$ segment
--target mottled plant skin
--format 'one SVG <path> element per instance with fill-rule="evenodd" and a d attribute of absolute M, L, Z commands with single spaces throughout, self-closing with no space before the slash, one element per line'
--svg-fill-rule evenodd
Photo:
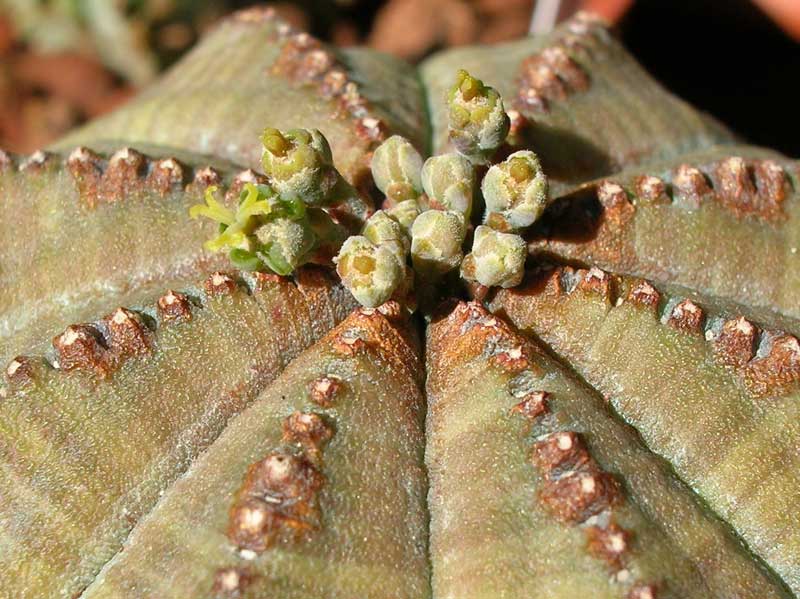
<path fill-rule="evenodd" d="M 720 143 L 733 143 L 734 137 L 720 125 L 667 92 L 646 73 L 609 31 L 598 23 L 576 18 L 556 28 L 552 33 L 497 45 L 454 48 L 437 54 L 422 63 L 420 69 L 423 82 L 431 98 L 442 98 L 452 84 L 452 72 L 463 69 L 495 88 L 503 98 L 507 112 L 514 111 L 511 134 L 517 144 L 512 149 L 531 149 L 541 157 L 554 194 L 559 196 L 583 182 L 610 174 L 626 167 L 672 157 L 682 153 Z M 448 108 L 440 102 L 430 102 L 433 133 L 433 154 L 448 150 Z M 531 74 L 542 74 L 541 80 L 530 81 Z M 545 103 L 529 102 L 529 98 L 542 98 Z"/>
<path fill-rule="evenodd" d="M 587 185 L 579 192 L 556 201 L 529 238 L 532 255 L 556 255 L 565 260 L 591 264 L 618 272 L 693 289 L 703 294 L 764 311 L 775 311 L 794 318 L 800 318 L 800 203 L 798 195 L 797 164 L 773 152 L 750 147 L 735 146 L 682 156 L 669 162 L 619 174 Z"/>
<path fill-rule="evenodd" d="M 508 133 L 510 122 L 504 108 L 503 102 L 496 90 L 486 85 L 463 69 L 459 69 L 456 74 L 455 84 L 451 87 L 447 95 L 448 121 L 448 133 L 451 141 L 457 150 L 475 164 L 486 164 L 504 141 Z"/>
<path fill-rule="evenodd" d="M 393 135 L 376 148 L 371 161 L 371 170 L 376 186 L 391 202 L 396 203 L 412 199 L 417 199 L 422 192 L 422 185 L 420 177 L 423 161 L 420 154 L 410 141 L 399 135 Z"/>
<path fill-rule="evenodd" d="M 209 597 L 220 573 L 235 570 L 246 576 L 248 584 L 240 589 L 244 597 L 363 599 L 425 599 L 430 598 L 425 499 L 423 371 L 418 347 L 406 325 L 398 319 L 402 311 L 397 304 L 388 304 L 376 310 L 357 310 L 341 325 L 291 364 L 193 465 L 140 524 L 122 552 L 84 593 L 85 599 L 153 597 L 172 598 Z M 249 466 L 287 444 L 282 434 L 285 419 L 296 412 L 319 415 L 333 433 L 319 453 L 319 470 L 324 477 L 319 499 L 321 525 L 292 542 L 272 546 L 261 552 L 237 552 L 230 539 L 231 505 Z"/>
<path fill-rule="evenodd" d="M 657 598 L 762 597 L 788 597 L 775 580 L 756 565 L 726 527 L 707 512 L 688 487 L 679 482 L 665 465 L 638 443 L 635 433 L 609 414 L 602 398 L 572 376 L 536 346 L 519 335 L 479 305 L 460 303 L 428 328 L 427 352 L 428 440 L 426 459 L 430 475 L 431 545 L 434 596 L 474 599 L 514 596 L 621 598 L 638 585 L 651 585 Z M 567 482 L 577 473 L 592 484 L 575 488 Z M 603 481 L 615 480 L 617 486 L 606 487 L 605 497 L 598 490 Z"/>
<path fill-rule="evenodd" d="M 519 329 L 544 341 L 611 403 L 624 420 L 635 426 L 650 449 L 670 462 L 680 477 L 700 493 L 709 506 L 736 530 L 753 552 L 762 557 L 796 594 L 800 589 L 800 529 L 797 525 L 796 507 L 800 501 L 800 456 L 796 450 L 800 442 L 800 350 L 796 338 L 777 332 L 763 333 L 761 349 L 756 342 L 758 327 L 733 313 L 707 314 L 700 305 L 664 295 L 649 283 L 608 274 L 596 268 L 585 272 L 562 268 L 532 276 L 519 290 L 503 290 L 490 303 L 492 311 L 505 315 Z"/>
<path fill-rule="evenodd" d="M 19 356 L 5 366 L 0 405 L 0 486 L 2 490 L 0 560 L 3 565 L 2 597 L 27 598 L 77 596 L 116 552 L 137 520 L 151 509 L 161 494 L 222 431 L 230 417 L 242 410 L 294 357 L 342 320 L 354 305 L 353 299 L 322 270 L 300 270 L 297 284 L 276 276 L 256 275 L 247 286 L 220 272 L 210 277 L 198 287 L 163 294 L 157 301 L 136 311 L 116 310 L 95 326 L 69 327 L 55 339 L 51 357 Z M 48 360 L 58 362 L 58 370 Z"/>
<path fill-rule="evenodd" d="M 462 213 L 468 222 L 471 214 L 476 183 L 475 168 L 468 159 L 458 153 L 448 153 L 428 158 L 423 165 L 421 177 L 424 190 L 427 195 L 427 200 L 431 207 L 436 209 L 457 211 Z"/>
<path fill-rule="evenodd" d="M 481 187 L 487 212 L 484 217 L 484 222 L 493 228 L 502 231 L 519 231 L 533 224 L 543 212 L 548 202 L 548 192 L 547 179 L 542 170 L 537 155 L 527 149 L 513 153 L 503 162 L 491 166 L 482 180 Z"/>

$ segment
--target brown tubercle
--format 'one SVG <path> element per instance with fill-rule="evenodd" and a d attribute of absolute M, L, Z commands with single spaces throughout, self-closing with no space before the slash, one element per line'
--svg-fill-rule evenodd
<path fill-rule="evenodd" d="M 107 332 L 106 338 L 109 352 L 114 362 L 118 362 L 128 357 L 139 356 L 150 352 L 152 344 L 152 334 L 142 322 L 139 316 L 126 308 L 120 307 L 113 314 L 106 317 L 104 321 Z"/>
<path fill-rule="evenodd" d="M 16 356 L 7 365 L 5 371 L 5 378 L 11 388 L 20 388 L 32 382 L 34 373 L 31 359 L 25 356 Z"/>
<path fill-rule="evenodd" d="M 309 386 L 309 393 L 311 401 L 322 407 L 327 408 L 332 406 L 337 396 L 343 388 L 344 384 L 338 377 L 330 375 L 326 375 L 311 382 Z"/>
<path fill-rule="evenodd" d="M 587 527 L 585 531 L 587 539 L 587 548 L 590 554 L 599 559 L 605 562 L 614 569 L 619 569 L 623 561 L 625 555 L 629 548 L 630 538 L 630 533 L 612 521 L 606 526 L 593 526 Z"/>
<path fill-rule="evenodd" d="M 289 542 L 295 541 L 319 526 L 318 494 L 324 483 L 324 477 L 308 458 L 283 452 L 276 452 L 253 464 L 249 467 L 229 514 L 228 539 L 240 549 L 260 553 L 280 541 Z"/>
<path fill-rule="evenodd" d="M 333 430 L 319 414 L 298 412 L 293 413 L 284 419 L 282 427 L 283 431 L 282 441 L 289 444 L 299 444 L 307 456 L 314 461 L 318 460 L 322 447 L 333 435 Z"/>
<path fill-rule="evenodd" d="M 241 597 L 253 580 L 253 576 L 248 569 L 233 567 L 219 568 L 215 573 L 214 580 L 211 592 L 214 599 L 237 599 Z"/>
<path fill-rule="evenodd" d="M 217 271 L 211 274 L 205 281 L 204 286 L 206 293 L 210 296 L 220 296 L 233 294 L 237 288 L 237 283 L 231 276 L 225 273 Z"/>
<path fill-rule="evenodd" d="M 160 319 L 164 322 L 168 322 L 191 319 L 191 305 L 187 297 L 180 293 L 168 289 L 167 293 L 160 297 L 157 301 L 157 308 Z"/>
<path fill-rule="evenodd" d="M 99 332 L 88 325 L 78 324 L 68 326 L 65 331 L 53 339 L 53 346 L 57 354 L 58 368 L 64 371 L 90 369 L 102 376 L 106 375 L 108 371 L 108 366 L 106 358 L 106 351 L 99 342 Z"/>
<path fill-rule="evenodd" d="M 683 299 L 674 306 L 666 321 L 669 326 L 681 331 L 694 334 L 703 334 L 704 313 L 702 309 L 689 299 Z"/>
<path fill-rule="evenodd" d="M 548 409 L 547 404 L 548 393 L 543 391 L 532 391 L 524 396 L 520 402 L 511 408 L 511 413 L 519 415 L 529 421 L 534 421 L 542 415 L 546 413 Z"/>

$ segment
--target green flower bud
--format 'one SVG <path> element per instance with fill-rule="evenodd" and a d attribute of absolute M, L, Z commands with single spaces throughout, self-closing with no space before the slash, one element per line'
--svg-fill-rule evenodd
<path fill-rule="evenodd" d="M 283 196 L 302 199 L 306 203 L 312 205 L 325 205 L 329 200 L 330 193 L 340 177 L 332 164 L 331 150 L 325 137 L 317 130 L 294 129 L 283 132 L 273 128 L 266 128 L 261 136 L 264 148 L 262 159 L 264 170 L 272 186 Z"/>
<path fill-rule="evenodd" d="M 435 277 L 445 273 L 457 267 L 463 257 L 462 246 L 466 233 L 465 221 L 462 213 L 431 210 L 421 213 L 413 223 L 411 252 L 412 260 L 415 270 L 424 277 Z"/>
<path fill-rule="evenodd" d="M 520 235 L 498 232 L 487 226 L 478 226 L 475 231 L 472 252 L 465 257 L 461 266 L 461 275 L 464 279 L 475 281 L 487 287 L 498 286 L 505 288 L 517 286 L 522 280 L 527 252 L 526 243 Z"/>
<path fill-rule="evenodd" d="M 312 260 L 326 262 L 337 252 L 347 235 L 347 231 L 320 208 L 308 207 L 299 199 L 279 196 L 268 186 L 247 183 L 241 194 L 239 203 L 235 212 L 226 207 L 214 197 L 216 189 L 210 188 L 206 191 L 206 204 L 194 206 L 189 210 L 192 217 L 205 216 L 221 224 L 219 234 L 204 245 L 211 251 L 228 250 L 231 262 L 241 270 L 270 270 L 285 276 L 299 266 Z"/>
<path fill-rule="evenodd" d="M 334 261 L 337 266 L 337 271 L 342 281 L 359 303 L 370 308 L 379 306 L 389 300 L 397 289 L 404 283 L 406 276 L 406 265 L 388 245 L 377 246 L 364 236 L 352 236 L 345 241 Z"/>
<path fill-rule="evenodd" d="M 363 228 L 362 235 L 376 245 L 382 245 L 386 244 L 395 249 L 399 256 L 404 260 L 410 248 L 410 239 L 401 225 L 384 211 L 380 209 L 370 217 Z"/>
<path fill-rule="evenodd" d="M 457 150 L 475 164 L 486 164 L 494 153 L 506 139 L 509 130 L 510 122 L 498 92 L 472 76 L 464 70 L 459 70 L 456 77 L 456 83 L 447 94 L 447 101 L 449 112 L 449 136 Z"/>
<path fill-rule="evenodd" d="M 407 236 L 411 236 L 411 228 L 414 222 L 421 212 L 418 202 L 415 200 L 405 200 L 388 209 L 387 212 L 391 217 L 401 225 Z"/>
<path fill-rule="evenodd" d="M 548 188 L 547 179 L 542 170 L 536 154 L 530 151 L 525 150 L 512 153 L 504 162 L 494 165 L 489 169 L 482 182 L 482 190 L 487 210 L 486 223 L 499 230 L 520 230 L 534 223 L 544 210 L 547 204 Z"/>
<path fill-rule="evenodd" d="M 258 246 L 253 253 L 271 270 L 280 275 L 287 275 L 306 262 L 316 245 L 317 239 L 308 222 L 293 220 L 289 218 L 280 217 L 259 227 L 255 232 L 255 236 L 258 241 Z"/>
<path fill-rule="evenodd" d="M 392 201 L 397 202 L 418 197 L 422 192 L 420 173 L 422 166 L 422 158 L 420 154 L 408 140 L 398 135 L 393 135 L 375 149 L 371 163 L 372 174 L 378 189 Z"/>
<path fill-rule="evenodd" d="M 463 214 L 466 220 L 470 219 L 475 183 L 475 170 L 471 162 L 465 157 L 455 153 L 450 153 L 428 158 L 422 168 L 422 183 L 424 190 L 437 209 L 457 211 Z"/>

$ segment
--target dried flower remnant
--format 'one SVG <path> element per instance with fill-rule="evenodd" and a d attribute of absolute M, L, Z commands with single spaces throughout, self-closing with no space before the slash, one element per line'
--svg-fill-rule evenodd
<path fill-rule="evenodd" d="M 422 168 L 422 185 L 431 207 L 436 209 L 454 211 L 462 213 L 467 221 L 471 215 L 476 179 L 474 166 L 468 159 L 458 153 L 448 153 L 442 155 L 434 156 L 426 160 Z"/>
<path fill-rule="evenodd" d="M 472 76 L 466 70 L 459 70 L 456 75 L 456 82 L 447 95 L 449 136 L 458 152 L 462 154 L 475 164 L 486 164 L 506 139 L 510 126 L 510 122 L 498 92 Z"/>
<path fill-rule="evenodd" d="M 228 538 L 240 549 L 260 553 L 280 541 L 294 541 L 319 526 L 318 494 L 324 483 L 324 477 L 307 457 L 278 452 L 269 455 L 249 467 L 243 483 L 238 491 L 229 515 Z"/>
<path fill-rule="evenodd" d="M 521 236 L 515 234 L 498 232 L 487 226 L 478 226 L 475 231 L 472 252 L 465 257 L 461 266 L 461 276 L 467 280 L 475 281 L 487 287 L 499 286 L 505 288 L 516 286 L 522 281 L 527 253 L 527 246 Z"/>
<path fill-rule="evenodd" d="M 371 308 L 377 307 L 390 299 L 395 292 L 402 284 L 406 276 L 406 263 L 389 244 L 376 245 L 364 236 L 352 236 L 345 241 L 334 261 L 339 275 L 344 285 L 363 306 Z"/>
<path fill-rule="evenodd" d="M 537 156 L 531 151 L 523 150 L 512 153 L 504 162 L 491 166 L 482 182 L 481 186 L 486 204 L 487 213 L 485 217 L 485 223 L 496 229 L 506 231 L 518 231 L 533 224 L 539 217 L 547 205 L 548 188 L 547 179 L 543 172 Z"/>
<path fill-rule="evenodd" d="M 466 229 L 463 216 L 460 212 L 430 210 L 420 214 L 414 222 L 412 228 L 411 256 L 415 271 L 420 275 L 429 279 L 434 279 L 441 275 L 458 267 L 463 257 L 462 246 L 466 233 Z"/>
<path fill-rule="evenodd" d="M 374 152 L 371 163 L 372 174 L 377 187 L 392 202 L 400 202 L 411 199 L 416 199 L 422 192 L 422 186 L 420 176 L 423 164 L 421 155 L 407 139 L 398 135 L 393 135 L 377 147 Z"/>

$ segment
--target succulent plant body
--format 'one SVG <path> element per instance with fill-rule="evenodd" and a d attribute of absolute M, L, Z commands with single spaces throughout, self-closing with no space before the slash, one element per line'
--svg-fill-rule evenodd
<path fill-rule="evenodd" d="M 0 153 L 0 352 L 6 364 L 0 392 L 0 597 L 386 599 L 525 597 L 637 599 L 797 597 L 800 592 L 800 404 L 798 164 L 771 151 L 740 145 L 726 129 L 667 93 L 645 74 L 600 22 L 581 14 L 550 34 L 497 47 L 460 48 L 431 57 L 418 69 L 370 50 L 334 50 L 253 8 L 222 22 L 183 62 L 128 106 L 27 158 Z"/>

